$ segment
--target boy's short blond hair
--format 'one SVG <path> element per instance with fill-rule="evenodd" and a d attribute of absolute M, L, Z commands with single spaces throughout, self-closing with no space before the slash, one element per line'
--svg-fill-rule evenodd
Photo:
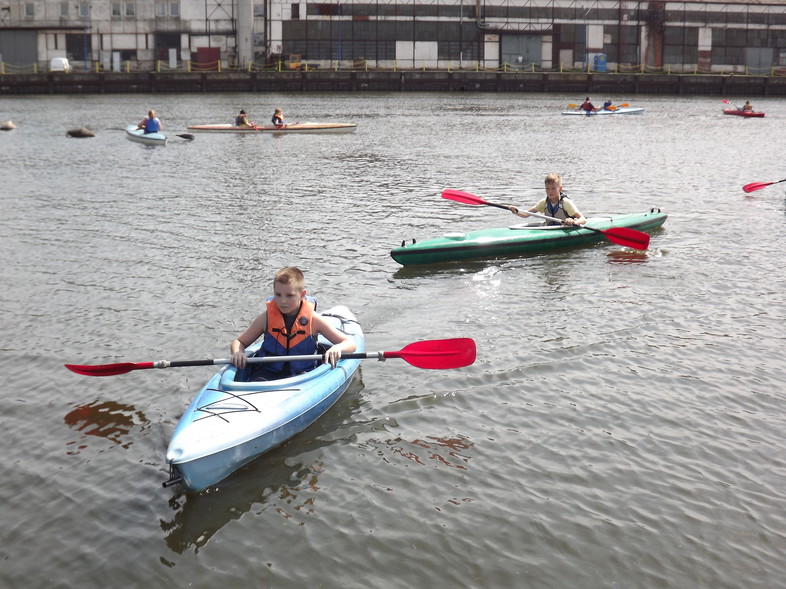
<path fill-rule="evenodd" d="M 551 183 L 555 183 L 557 185 L 561 187 L 562 185 L 562 179 L 560 175 L 556 173 L 549 173 L 545 178 L 545 184 L 547 185 Z"/>
<path fill-rule="evenodd" d="M 277 272 L 274 279 L 274 284 L 279 283 L 287 285 L 292 285 L 301 290 L 305 288 L 305 278 L 303 273 L 298 267 L 285 267 Z"/>

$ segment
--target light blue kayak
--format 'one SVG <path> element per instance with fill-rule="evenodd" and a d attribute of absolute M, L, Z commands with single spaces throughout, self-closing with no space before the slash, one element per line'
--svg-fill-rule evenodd
<path fill-rule="evenodd" d="M 218 482 L 257 457 L 291 438 L 312 424 L 335 403 L 349 386 L 360 362 L 358 358 L 342 358 L 335 369 L 323 364 L 313 371 L 280 380 L 244 382 L 236 380 L 237 370 L 232 364 L 222 368 L 201 390 L 181 418 L 173 433 L 167 452 L 167 460 L 170 466 L 170 480 L 165 485 L 179 483 L 190 491 L 201 491 Z M 338 305 L 321 314 L 336 328 L 351 335 L 355 341 L 358 352 L 364 352 L 364 337 L 361 326 L 348 308 Z M 249 354 L 259 349 L 260 343 L 248 348 Z M 330 346 L 320 335 L 320 343 Z"/>
<path fill-rule="evenodd" d="M 150 133 L 146 134 L 143 129 L 139 129 L 133 125 L 127 127 L 126 132 L 127 138 L 136 142 L 148 145 L 160 145 L 165 146 L 167 142 L 167 136 L 161 133 Z"/>

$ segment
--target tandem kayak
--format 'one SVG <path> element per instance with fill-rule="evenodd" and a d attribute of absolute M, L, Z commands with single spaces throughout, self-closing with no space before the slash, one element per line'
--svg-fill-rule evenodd
<path fill-rule="evenodd" d="M 567 115 L 590 116 L 632 114 L 643 114 L 646 108 L 636 107 L 620 107 L 613 110 L 605 110 L 603 109 L 595 111 L 579 110 L 571 110 L 562 112 L 563 115 Z"/>
<path fill-rule="evenodd" d="M 760 111 L 745 111 L 737 109 L 723 109 L 723 115 L 730 115 L 746 117 L 753 118 L 761 118 L 765 116 L 765 113 Z"/>
<path fill-rule="evenodd" d="M 249 127 L 243 126 L 241 127 L 229 124 L 209 124 L 188 126 L 187 128 L 196 132 L 227 133 L 239 133 L 241 134 L 263 132 L 268 133 L 351 133 L 356 130 L 357 125 L 353 123 L 316 123 L 304 122 L 284 125 L 283 127 L 277 127 L 273 125 L 269 125 Z"/>
<path fill-rule="evenodd" d="M 335 370 L 324 364 L 309 372 L 279 380 L 249 382 L 237 379 L 238 371 L 232 364 L 223 368 L 202 388 L 179 421 L 172 435 L 167 452 L 167 461 L 170 466 L 170 479 L 165 485 L 180 483 L 188 490 L 200 491 L 222 480 L 245 464 L 296 435 L 313 423 L 337 401 L 350 385 L 360 360 L 353 357 L 339 359 Z M 348 308 L 338 305 L 321 314 L 337 329 L 352 335 L 359 353 L 364 351 L 364 337 L 361 326 Z M 262 342 L 248 348 L 249 353 L 256 352 Z M 329 347 L 329 343 L 320 336 L 320 343 Z"/>
<path fill-rule="evenodd" d="M 605 239 L 603 234 L 586 228 L 557 225 L 543 225 L 522 224 L 503 228 L 494 228 L 462 233 L 449 233 L 440 237 L 402 245 L 392 250 L 390 254 L 396 262 L 405 266 L 411 265 L 440 263 L 482 258 L 492 258 L 539 253 L 555 249 L 589 244 Z M 589 218 L 586 225 L 597 230 L 616 228 L 628 228 L 642 231 L 659 227 L 665 222 L 667 215 L 659 210 L 653 208 L 650 212 Z"/>
<path fill-rule="evenodd" d="M 144 133 L 144 130 L 132 125 L 127 127 L 126 132 L 127 138 L 136 142 L 148 145 L 160 145 L 165 146 L 167 142 L 167 136 L 161 133 Z"/>

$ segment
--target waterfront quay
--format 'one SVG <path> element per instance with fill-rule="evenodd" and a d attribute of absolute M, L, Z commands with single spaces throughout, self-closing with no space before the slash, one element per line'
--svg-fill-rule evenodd
<path fill-rule="evenodd" d="M 400 70 L 338 70 L 222 72 L 108 72 L 17 74 L 0 76 L 0 95 L 47 94 L 221 92 L 364 92 L 416 91 L 437 92 L 553 92 L 586 94 L 609 93 L 633 95 L 640 94 L 768 96 L 786 96 L 786 76 L 766 76 L 723 74 L 681 74 L 570 72 L 516 72 L 461 70 Z"/>

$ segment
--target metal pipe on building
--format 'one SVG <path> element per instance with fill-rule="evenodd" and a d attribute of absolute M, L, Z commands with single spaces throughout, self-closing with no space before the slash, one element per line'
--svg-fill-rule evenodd
<path fill-rule="evenodd" d="M 237 0 L 237 12 L 236 21 L 237 37 L 236 41 L 237 45 L 237 57 L 238 65 L 245 68 L 249 63 L 253 61 L 253 29 L 254 23 L 253 0 Z"/>

